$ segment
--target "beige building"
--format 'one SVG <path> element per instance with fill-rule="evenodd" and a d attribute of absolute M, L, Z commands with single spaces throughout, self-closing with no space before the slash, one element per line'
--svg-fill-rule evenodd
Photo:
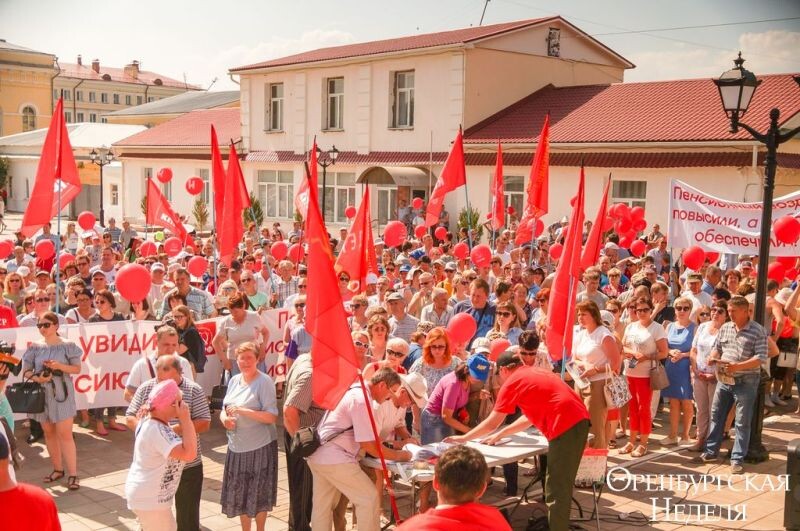
<path fill-rule="evenodd" d="M 193 111 L 205 109 L 239 108 L 239 90 L 211 92 L 205 91 L 190 91 L 166 98 L 141 105 L 118 110 L 104 115 L 109 123 L 143 125 L 149 128 L 168 121 Z"/>
<path fill-rule="evenodd" d="M 47 127 L 49 125 L 53 107 L 52 97 L 53 87 L 53 78 L 57 72 L 54 65 L 56 59 L 54 55 L 34 50 L 0 39 L 0 137 Z"/>
<path fill-rule="evenodd" d="M 102 65 L 98 59 L 92 60 L 90 64 L 84 64 L 82 57 L 78 56 L 77 63 L 59 62 L 57 66 L 59 70 L 55 78 L 51 98 L 55 101 L 63 95 L 66 121 L 70 123 L 91 122 L 107 122 L 103 115 L 122 109 L 155 101 L 188 91 L 199 90 L 199 87 L 153 72 L 142 70 L 139 62 L 135 60 L 121 68 Z"/>

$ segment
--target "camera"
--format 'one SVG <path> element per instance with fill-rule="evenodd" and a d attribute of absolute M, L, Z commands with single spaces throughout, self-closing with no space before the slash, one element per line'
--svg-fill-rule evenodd
<path fill-rule="evenodd" d="M 57 377 L 63 376 L 64 374 L 62 370 L 55 369 L 51 369 L 46 367 L 41 370 L 38 376 L 45 378 L 52 376 Z"/>
<path fill-rule="evenodd" d="M 15 345 L 10 345 L 6 342 L 2 340 L 0 340 L 0 354 L 6 354 L 10 356 L 14 354 L 16 349 Z"/>
<path fill-rule="evenodd" d="M 4 341 L 0 340 L 0 364 L 4 364 L 7 365 L 11 373 L 18 377 L 21 370 L 21 359 L 14 356 L 15 349 L 15 345 L 10 345 Z"/>

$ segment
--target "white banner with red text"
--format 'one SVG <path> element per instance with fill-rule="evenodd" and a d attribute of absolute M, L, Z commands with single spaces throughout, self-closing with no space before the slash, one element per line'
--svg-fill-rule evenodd
<path fill-rule="evenodd" d="M 677 179 L 673 179 L 670 188 L 668 241 L 672 248 L 686 248 L 697 245 L 705 250 L 723 253 L 757 255 L 759 250 L 762 212 L 763 208 L 760 202 L 747 203 L 721 199 L 701 191 Z M 788 215 L 796 215 L 800 209 L 800 190 L 773 200 L 772 220 Z M 771 240 L 770 256 L 797 256 L 797 246 L 778 242 L 772 235 Z"/>
<path fill-rule="evenodd" d="M 72 377 L 78 410 L 98 407 L 127 406 L 123 394 L 128 374 L 134 363 L 144 355 L 154 355 L 156 351 L 156 327 L 161 323 L 150 321 L 122 321 L 118 322 L 67 325 L 59 327 L 59 333 L 65 340 L 75 342 L 82 349 L 82 367 L 80 373 Z M 290 315 L 288 310 L 278 309 L 261 312 L 260 316 L 269 333 L 265 362 L 267 372 L 276 382 L 284 380 L 286 369 L 284 353 L 283 329 Z M 204 389 L 207 395 L 211 394 L 212 388 L 220 382 L 222 366 L 212 345 L 212 340 L 221 317 L 197 322 L 196 326 L 206 346 L 207 363 L 203 373 L 196 374 L 196 380 Z M 11 329 L 0 329 L 0 339 L 16 346 L 16 357 L 23 358 L 29 344 L 40 341 L 41 337 L 36 327 L 22 327 Z M 12 375 L 9 384 L 21 379 Z"/>

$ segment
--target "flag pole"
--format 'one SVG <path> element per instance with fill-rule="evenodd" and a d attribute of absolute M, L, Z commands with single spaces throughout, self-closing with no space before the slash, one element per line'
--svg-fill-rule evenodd
<path fill-rule="evenodd" d="M 61 240 L 61 228 L 62 190 L 63 182 L 59 174 L 57 182 L 58 182 L 58 195 L 57 232 L 57 239 L 55 260 L 56 272 L 56 314 L 60 313 L 60 298 L 61 294 L 60 279 L 61 281 L 59 258 L 60 258 Z"/>
<path fill-rule="evenodd" d="M 467 229 L 468 243 L 470 251 L 472 250 L 473 246 L 472 234 L 471 219 L 472 210 L 470 205 L 468 192 L 466 178 L 464 184 L 466 203 L 466 213 Z"/>

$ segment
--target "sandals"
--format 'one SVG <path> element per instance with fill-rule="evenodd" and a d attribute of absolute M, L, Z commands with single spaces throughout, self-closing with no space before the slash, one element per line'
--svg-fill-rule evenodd
<path fill-rule="evenodd" d="M 618 444 L 616 440 L 615 439 L 611 439 L 608 443 L 608 448 L 611 449 L 616 449 L 618 446 Z"/>
<path fill-rule="evenodd" d="M 108 429 L 116 431 L 123 432 L 128 431 L 126 426 L 116 423 L 109 423 L 108 428 Z"/>
<path fill-rule="evenodd" d="M 63 478 L 65 474 L 64 470 L 54 470 L 50 474 L 43 479 L 43 483 L 52 483 L 57 481 Z"/>
<path fill-rule="evenodd" d="M 631 454 L 631 456 L 636 458 L 641 457 L 643 457 L 647 452 L 647 446 L 643 445 L 640 444 Z"/>
<path fill-rule="evenodd" d="M 70 476 L 68 477 L 67 488 L 70 490 L 78 490 L 80 487 L 79 481 L 77 476 Z"/>
<path fill-rule="evenodd" d="M 618 454 L 629 454 L 634 451 L 634 446 L 632 442 L 628 442 L 627 444 L 618 450 Z"/>

